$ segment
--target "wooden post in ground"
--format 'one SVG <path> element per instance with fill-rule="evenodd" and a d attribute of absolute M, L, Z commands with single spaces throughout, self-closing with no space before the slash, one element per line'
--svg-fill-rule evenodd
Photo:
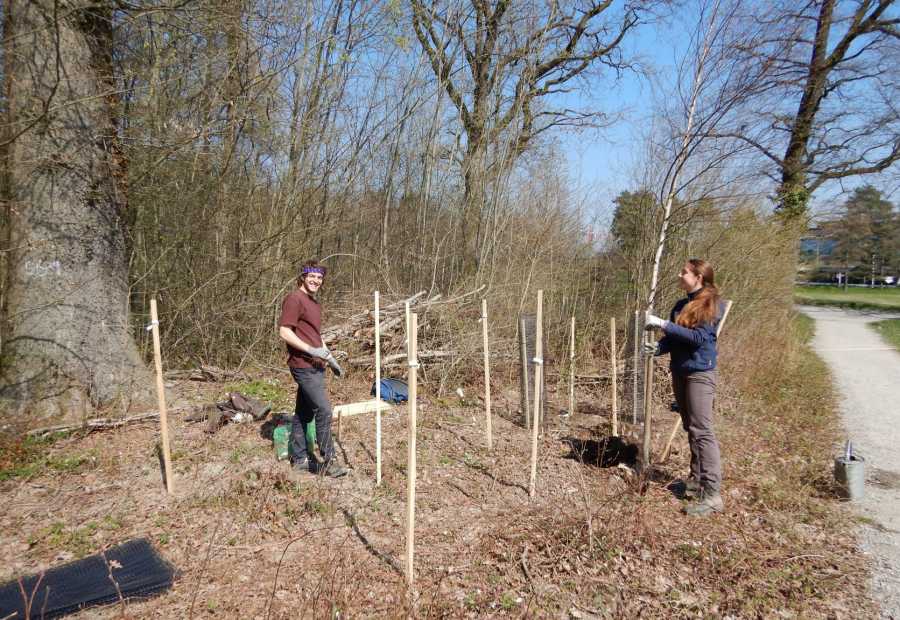
<path fill-rule="evenodd" d="M 529 361 L 527 357 L 527 339 L 525 331 L 525 322 L 524 317 L 520 317 L 519 325 L 520 337 L 520 360 L 522 371 L 522 377 L 521 386 L 522 390 L 521 399 L 521 405 L 526 429 L 530 429 L 530 410 L 531 404 L 529 391 L 528 372 L 527 372 Z"/>
<path fill-rule="evenodd" d="M 574 385 L 575 377 L 575 317 L 572 315 L 570 326 L 570 352 L 569 359 L 570 363 L 569 398 L 569 414 L 573 415 L 575 412 Z"/>
<path fill-rule="evenodd" d="M 161 439 L 166 487 L 169 494 L 174 493 L 174 484 L 172 472 L 168 430 L 166 404 L 162 368 L 158 317 L 156 299 L 150 299 L 151 325 L 156 377 L 156 382 L 160 419 Z"/>
<path fill-rule="evenodd" d="M 375 385 L 376 411 L 375 415 L 376 437 L 375 445 L 376 455 L 376 486 L 380 485 L 382 477 L 382 441 L 381 398 L 381 363 L 380 340 L 380 295 L 379 291 L 374 291 L 374 315 L 375 329 L 374 333 L 375 343 Z"/>
<path fill-rule="evenodd" d="M 408 377 L 409 399 L 408 442 L 407 483 L 406 580 L 411 591 L 414 583 L 414 534 L 415 512 L 416 482 L 416 434 L 417 398 L 417 314 L 413 313 L 410 316 L 407 352 L 409 370 Z"/>
<path fill-rule="evenodd" d="M 408 348 L 408 344 L 410 329 L 410 305 L 408 299 L 405 303 L 405 331 L 407 342 L 407 350 Z"/>
<path fill-rule="evenodd" d="M 642 338 L 641 332 L 640 311 L 635 309 L 634 315 L 632 341 L 634 344 L 634 351 L 632 357 L 632 409 L 632 422 L 633 428 L 637 426 L 638 390 L 643 390 L 643 386 L 639 384 L 639 372 L 638 368 L 641 360 L 639 349 Z"/>
<path fill-rule="evenodd" d="M 481 318 L 482 324 L 484 368 L 485 394 L 486 437 L 488 450 L 492 450 L 492 430 L 491 407 L 490 375 L 489 358 L 488 319 L 486 299 L 482 299 L 482 314 Z"/>
<path fill-rule="evenodd" d="M 538 290 L 537 295 L 536 326 L 535 337 L 534 380 L 534 405 L 531 430 L 532 435 L 530 480 L 529 487 L 529 497 L 535 497 L 536 489 L 538 442 L 538 437 L 540 422 L 540 410 L 543 362 L 542 355 L 542 304 L 543 290 Z"/>
<path fill-rule="evenodd" d="M 617 355 L 616 340 L 615 317 L 610 317 L 610 353 L 611 367 L 610 371 L 611 383 L 611 422 L 612 426 L 611 431 L 611 436 L 618 436 L 617 401 Z"/>
<path fill-rule="evenodd" d="M 653 373 L 653 364 L 654 358 L 651 356 L 645 356 L 644 365 L 644 399 L 643 408 L 644 420 L 642 444 L 641 457 L 641 470 L 646 472 L 651 463 L 652 439 L 652 407 Z M 641 342 L 646 342 L 646 337 L 642 333 Z"/>

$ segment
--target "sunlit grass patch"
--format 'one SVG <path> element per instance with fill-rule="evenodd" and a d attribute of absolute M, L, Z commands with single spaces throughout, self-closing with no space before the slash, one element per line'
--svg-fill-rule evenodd
<path fill-rule="evenodd" d="M 869 324 L 869 326 L 879 334 L 885 341 L 896 349 L 900 350 L 900 319 L 886 319 Z"/>
<path fill-rule="evenodd" d="M 869 309 L 900 310 L 900 287 L 873 288 L 851 287 L 845 290 L 841 287 L 833 286 L 796 286 L 794 290 L 794 298 L 797 303 L 813 305 L 829 305 L 853 308 Z"/>

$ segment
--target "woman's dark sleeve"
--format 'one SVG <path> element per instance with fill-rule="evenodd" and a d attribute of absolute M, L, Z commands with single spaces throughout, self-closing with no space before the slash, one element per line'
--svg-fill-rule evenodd
<path fill-rule="evenodd" d="M 659 356 L 664 355 L 670 352 L 671 348 L 671 342 L 667 336 L 663 336 L 657 343 L 657 348 L 654 356 Z"/>
<path fill-rule="evenodd" d="M 711 323 L 702 323 L 692 328 L 682 326 L 670 321 L 663 329 L 666 338 L 670 338 L 677 341 L 697 347 L 706 342 L 713 342 L 715 339 L 716 325 L 718 321 Z"/>

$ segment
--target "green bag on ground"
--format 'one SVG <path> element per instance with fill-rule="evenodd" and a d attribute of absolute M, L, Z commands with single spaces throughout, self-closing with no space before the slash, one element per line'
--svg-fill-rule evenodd
<path fill-rule="evenodd" d="M 273 432 L 273 442 L 277 460 L 285 460 L 289 458 L 289 448 L 291 427 L 291 423 L 285 423 L 276 427 Z M 320 462 L 322 461 L 318 448 L 315 422 L 314 420 L 304 424 L 304 432 L 309 456 Z"/>
<path fill-rule="evenodd" d="M 286 460 L 289 456 L 289 443 L 291 424 L 280 424 L 273 430 L 273 442 L 276 458 L 278 460 Z"/>

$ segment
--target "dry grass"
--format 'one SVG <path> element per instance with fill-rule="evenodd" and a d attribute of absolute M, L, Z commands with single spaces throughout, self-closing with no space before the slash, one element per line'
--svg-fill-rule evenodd
<path fill-rule="evenodd" d="M 32 572 L 137 536 L 148 536 L 181 573 L 173 591 L 156 599 L 127 605 L 133 617 L 401 617 L 411 609 L 420 617 L 556 617 L 573 613 L 588 617 L 857 617 L 871 615 L 872 605 L 864 586 L 866 570 L 856 550 L 849 513 L 834 499 L 830 487 L 829 455 L 837 434 L 834 400 L 824 367 L 798 343 L 748 383 L 731 378 L 740 364 L 726 354 L 718 410 L 725 465 L 726 513 L 704 520 L 686 519 L 668 486 L 686 467 L 686 445 L 680 437 L 673 458 L 643 482 L 616 463 L 630 452 L 613 453 L 609 440 L 605 394 L 580 392 L 576 416 L 560 420 L 549 407 L 550 426 L 541 445 L 538 499 L 527 498 L 529 436 L 516 422 L 517 392 L 495 385 L 495 451 L 484 450 L 480 407 L 432 395 L 438 373 L 426 384 L 420 414 L 415 597 L 408 598 L 402 574 L 406 441 L 404 410 L 385 417 L 384 485 L 375 489 L 371 416 L 347 419 L 339 450 L 355 471 L 338 482 L 311 477 L 292 483 L 256 425 L 228 426 L 212 437 L 179 418 L 172 422 L 177 494 L 166 498 L 153 448 L 157 433 L 152 423 L 29 447 L 24 461 L 44 465 L 0 482 L 0 579 Z M 181 400 L 208 402 L 218 397 L 225 386 L 180 384 Z M 336 402 L 366 397 L 365 381 L 333 384 Z M 661 405 L 656 444 L 658 453 L 671 422 Z M 116 617 L 119 607 L 83 612 L 82 617 Z M 284 397 L 291 392 L 287 377 L 275 377 Z M 48 466 L 87 456 L 72 468 Z"/>

